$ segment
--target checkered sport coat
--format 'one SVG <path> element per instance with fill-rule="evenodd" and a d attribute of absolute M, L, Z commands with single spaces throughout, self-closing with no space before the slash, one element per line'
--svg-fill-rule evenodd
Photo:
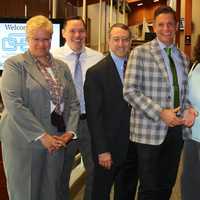
<path fill-rule="evenodd" d="M 143 45 L 137 47 L 131 52 L 128 63 L 127 68 L 124 85 L 124 97 L 127 102 L 132 105 L 132 109 L 130 123 L 130 131 L 131 133 L 130 138 L 131 140 L 139 143 L 157 145 L 161 144 L 164 140 L 166 136 L 168 128 L 166 124 L 160 119 L 160 113 L 161 109 L 166 108 L 173 108 L 173 99 L 171 96 L 169 79 L 159 45 L 156 38 L 150 42 L 146 43 Z M 184 71 L 182 83 L 181 96 L 180 100 L 182 105 L 181 112 L 189 105 L 187 98 L 187 71 L 188 61 L 183 53 L 179 50 L 178 50 Z"/>

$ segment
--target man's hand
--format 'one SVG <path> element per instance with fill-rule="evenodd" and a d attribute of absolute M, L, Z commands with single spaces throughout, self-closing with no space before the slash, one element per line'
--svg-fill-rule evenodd
<path fill-rule="evenodd" d="M 183 117 L 185 121 L 184 125 L 188 127 L 191 127 L 193 124 L 197 115 L 198 115 L 198 112 L 193 108 L 192 107 L 188 108 L 188 109 L 184 111 L 184 117 Z"/>
<path fill-rule="evenodd" d="M 40 138 L 40 140 L 44 147 L 48 149 L 49 153 L 51 153 L 57 150 L 65 145 L 65 143 L 61 140 L 57 139 L 50 135 L 46 133 Z"/>
<path fill-rule="evenodd" d="M 108 152 L 104 152 L 106 153 L 102 153 L 98 155 L 98 157 L 99 165 L 100 165 L 105 168 L 109 170 L 110 168 L 111 170 L 112 162 L 112 157 L 110 153 Z"/>
<path fill-rule="evenodd" d="M 176 116 L 177 112 L 179 112 L 180 108 L 181 107 L 178 107 L 174 109 L 164 109 L 160 112 L 160 116 L 163 121 L 168 125 L 166 126 L 173 127 L 181 125 L 184 125 L 185 120 L 183 118 L 179 117 Z"/>

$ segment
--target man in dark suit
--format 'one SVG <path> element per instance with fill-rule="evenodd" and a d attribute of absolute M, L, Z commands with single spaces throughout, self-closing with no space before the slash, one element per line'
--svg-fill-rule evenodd
<path fill-rule="evenodd" d="M 129 193 L 123 194 L 123 189 L 126 185 L 124 179 L 122 184 L 122 176 L 129 140 L 129 129 L 130 107 L 123 98 L 123 87 L 124 65 L 127 61 L 127 58 L 130 47 L 131 33 L 127 25 L 121 24 L 114 24 L 111 28 L 109 34 L 109 44 L 110 52 L 105 58 L 87 71 L 84 87 L 85 98 L 88 126 L 90 130 L 92 141 L 92 151 L 95 165 L 94 174 L 94 178 L 92 198 L 94 200 L 110 200 L 110 193 L 113 182 L 115 185 L 115 199 L 128 199 L 127 194 Z M 137 182 L 137 170 L 134 170 L 129 174 L 131 182 L 127 187 L 131 188 L 130 194 L 132 199 L 134 198 Z"/>

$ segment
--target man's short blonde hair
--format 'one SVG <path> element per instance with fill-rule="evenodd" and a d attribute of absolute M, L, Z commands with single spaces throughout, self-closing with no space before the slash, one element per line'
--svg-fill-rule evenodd
<path fill-rule="evenodd" d="M 27 38 L 31 37 L 34 31 L 38 30 L 39 29 L 44 29 L 52 35 L 53 33 L 53 25 L 51 21 L 46 17 L 42 15 L 38 15 L 36 16 L 35 16 L 29 19 L 26 24 L 26 32 Z"/>

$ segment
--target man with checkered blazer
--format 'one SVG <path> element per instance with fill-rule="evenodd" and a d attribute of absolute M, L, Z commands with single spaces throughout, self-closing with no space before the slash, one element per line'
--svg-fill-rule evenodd
<path fill-rule="evenodd" d="M 128 161 L 126 162 L 131 162 L 131 153 L 136 143 L 136 149 L 139 166 L 139 175 L 140 183 L 138 195 L 138 200 L 169 200 L 175 181 L 183 143 L 182 134 L 186 127 L 192 125 L 195 117 L 195 111 L 191 106 L 187 98 L 187 71 L 188 61 L 185 55 L 174 45 L 174 37 L 178 26 L 176 22 L 175 12 L 172 8 L 165 6 L 157 8 L 154 14 L 154 30 L 157 37 L 151 41 L 135 48 L 130 55 L 126 72 L 124 87 L 124 98 L 132 107 L 130 123 L 130 140 L 132 141 L 129 146 Z M 171 62 L 172 58 L 176 69 L 176 78 L 178 81 L 178 106 L 174 106 L 175 100 L 175 95 L 174 75 L 171 69 Z M 170 48 L 171 53 L 170 58 L 165 49 Z"/>

